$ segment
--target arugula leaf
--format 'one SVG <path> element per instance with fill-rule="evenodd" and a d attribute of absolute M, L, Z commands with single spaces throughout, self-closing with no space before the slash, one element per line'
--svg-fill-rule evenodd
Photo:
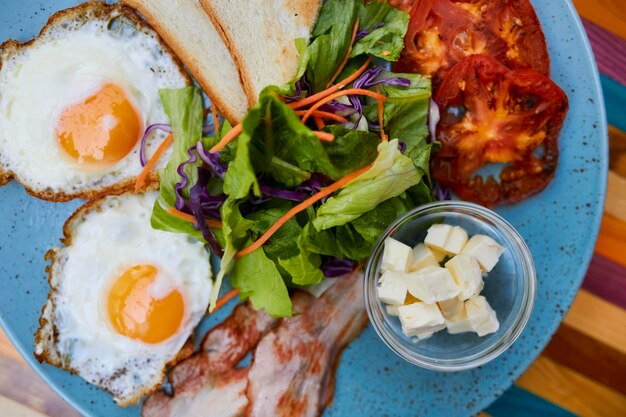
<path fill-rule="evenodd" d="M 277 268 L 275 263 L 268 258 L 262 248 L 260 248 L 237 260 L 230 275 L 231 284 L 240 291 L 240 298 L 245 299 L 250 299 L 255 309 L 265 309 L 270 316 L 277 317 L 288 317 L 292 315 L 292 305 L 286 285 Z"/>
<path fill-rule="evenodd" d="M 290 187 L 296 186 L 310 177 L 312 172 L 318 172 L 336 180 L 355 170 L 367 165 L 376 157 L 377 151 L 376 147 L 379 140 L 377 135 L 369 132 L 352 131 L 341 126 L 332 126 L 325 129 L 336 136 L 334 141 L 327 143 L 322 143 L 309 128 L 304 125 L 294 111 L 273 94 L 269 93 L 261 96 L 259 103 L 250 111 L 244 122 L 244 132 L 251 140 L 244 138 L 249 144 L 249 159 L 256 172 L 266 174 L 275 181 Z"/>
<path fill-rule="evenodd" d="M 175 186 L 180 180 L 180 176 L 177 172 L 178 166 L 189 158 L 187 151 L 189 147 L 195 145 L 202 137 L 202 99 L 196 86 L 178 89 L 166 89 L 160 90 L 160 96 L 166 113 L 169 117 L 174 138 L 172 154 L 165 168 L 159 172 L 160 186 L 160 193 L 154 205 L 151 220 L 152 228 L 173 232 L 179 232 L 186 233 L 201 241 L 204 241 L 200 232 L 194 228 L 192 223 L 173 216 L 167 212 L 167 208 L 174 207 L 176 199 Z M 189 189 L 195 182 L 199 163 L 187 165 L 185 171 L 190 179 L 189 185 L 182 195 L 188 196 Z"/>
<path fill-rule="evenodd" d="M 389 61 L 397 61 L 404 47 L 404 38 L 407 31 L 409 20 L 408 14 L 391 6 L 385 1 L 372 1 L 367 4 L 361 4 L 358 10 L 358 14 L 360 21 L 360 28 L 370 31 L 367 35 L 356 42 L 351 53 L 351 58 L 363 54 L 370 54 L 382 59 Z M 381 24 L 382 26 L 375 28 Z"/>
<path fill-rule="evenodd" d="M 314 92 L 323 90 L 339 66 L 343 58 L 347 53 L 351 40 L 352 30 L 357 17 L 357 0 L 329 0 L 324 3 L 312 34 L 312 40 L 309 46 L 309 59 L 307 63 L 307 78 Z"/>
<path fill-rule="evenodd" d="M 384 142 L 379 145 L 379 154 L 372 167 L 358 178 L 339 191 L 336 195 L 327 200 L 317 211 L 317 216 L 313 221 L 314 227 L 318 230 L 323 230 L 348 223 L 373 209 L 380 203 L 390 198 L 398 196 L 411 187 L 419 183 L 423 175 L 414 165 L 410 159 L 401 153 L 398 147 L 398 140 L 394 139 L 388 142 Z"/>
<path fill-rule="evenodd" d="M 295 256 L 299 253 L 297 240 L 302 230 L 295 217 L 288 220 L 286 224 L 281 227 L 263 247 L 267 256 L 274 261 L 280 258 L 289 258 Z M 273 199 L 264 207 L 248 215 L 247 218 L 256 222 L 251 230 L 259 234 L 265 233 L 272 225 L 292 207 L 292 204 L 284 200 Z"/>

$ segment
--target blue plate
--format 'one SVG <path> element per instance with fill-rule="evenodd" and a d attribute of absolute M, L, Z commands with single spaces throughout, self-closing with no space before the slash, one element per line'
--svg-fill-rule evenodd
<path fill-rule="evenodd" d="M 470 416 L 485 408 L 510 386 L 535 359 L 547 343 L 568 309 L 581 283 L 593 250 L 603 210 L 608 160 L 607 130 L 597 71 L 590 47 L 579 19 L 569 0 L 535 0 L 534 4 L 546 34 L 552 63 L 552 77 L 570 97 L 570 110 L 560 138 L 561 157 L 555 179 L 543 193 L 522 203 L 498 210 L 525 238 L 534 256 L 538 275 L 538 290 L 535 310 L 525 332 L 509 351 L 488 365 L 471 371 L 449 374 L 440 374 L 414 367 L 395 356 L 369 327 L 344 353 L 338 370 L 335 398 L 324 416 L 443 416 Z M 30 365 L 73 406 L 86 416 L 135 417 L 141 415 L 138 407 L 119 409 L 107 394 L 76 377 L 47 365 L 41 365 L 33 358 L 33 339 L 41 309 L 47 298 L 48 287 L 43 256 L 48 249 L 57 245 L 63 222 L 80 203 L 59 204 L 47 203 L 27 196 L 21 186 L 14 183 L 0 189 L 3 213 L 0 219 L 0 275 L 3 279 L 0 294 L 0 323 Z M 75 4 L 70 0 L 3 0 L 0 9 L 0 40 L 11 37 L 23 42 L 36 35 L 51 13 Z M 204 330 L 222 317 L 213 317 L 201 326 Z"/>

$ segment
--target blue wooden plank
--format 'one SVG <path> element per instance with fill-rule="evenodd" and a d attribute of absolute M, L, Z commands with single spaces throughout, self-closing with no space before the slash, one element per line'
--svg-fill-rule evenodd
<path fill-rule="evenodd" d="M 492 417 L 576 417 L 576 415 L 533 394 L 520 388 L 514 386 L 507 391 L 495 402 L 485 411 Z"/>
<path fill-rule="evenodd" d="M 600 75 L 601 82 L 606 109 L 608 123 L 626 132 L 626 86 L 622 85 L 616 81 L 604 75 Z"/>

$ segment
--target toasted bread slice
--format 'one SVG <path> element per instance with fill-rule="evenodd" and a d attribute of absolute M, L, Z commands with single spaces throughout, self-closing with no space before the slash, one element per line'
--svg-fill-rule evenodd
<path fill-rule="evenodd" d="M 258 0 L 253 2 L 225 0 L 200 0 L 231 53 L 238 67 L 246 94 L 251 105 L 255 104 L 261 90 L 268 85 L 282 85 L 292 80 L 297 74 L 299 55 L 294 42 L 298 38 L 309 39 L 323 0 Z"/>
<path fill-rule="evenodd" d="M 227 48 L 212 23 L 196 0 L 122 0 L 128 5 L 138 10 L 155 29 L 178 56 L 201 86 L 211 100 L 231 123 L 237 123 L 241 121 L 247 111 L 248 105 L 245 94 L 242 88 L 238 70 Z"/>

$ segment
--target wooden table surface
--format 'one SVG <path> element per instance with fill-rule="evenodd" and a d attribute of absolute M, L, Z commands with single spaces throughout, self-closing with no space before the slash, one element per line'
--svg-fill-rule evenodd
<path fill-rule="evenodd" d="M 564 409 L 581 416 L 626 417 L 626 134 L 613 126 L 610 131 L 611 165 L 605 214 L 593 261 L 584 285 L 560 328 L 540 357 L 515 384 L 522 390 L 514 388 L 483 415 L 495 417 L 532 416 L 557 417 Z M 79 415 L 52 391 L 27 365 L 0 329 L 0 417 L 73 417 Z M 626 0 L 573 0 L 580 16 L 626 40 Z M 533 406 L 533 396 L 547 401 L 542 409 Z M 619 110 L 626 115 L 626 107 Z M 551 409 L 554 404 L 560 408 Z"/>

